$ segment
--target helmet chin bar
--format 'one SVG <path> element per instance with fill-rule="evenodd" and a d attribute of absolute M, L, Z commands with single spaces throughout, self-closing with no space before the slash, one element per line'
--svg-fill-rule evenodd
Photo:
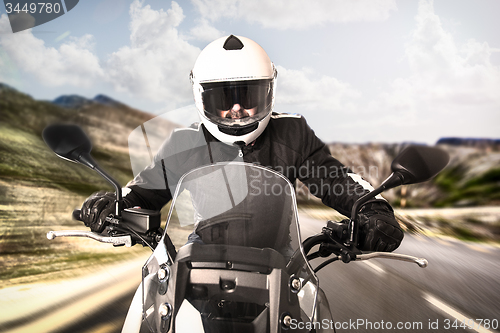
<path fill-rule="evenodd" d="M 236 142 L 244 142 L 245 145 L 250 143 L 256 140 L 260 136 L 267 126 L 270 120 L 271 116 L 271 112 L 263 119 L 256 123 L 240 127 L 240 129 L 244 128 L 246 133 L 247 134 L 236 135 L 228 134 L 221 131 L 221 125 L 216 124 L 212 122 L 202 113 L 198 110 L 198 112 L 201 121 L 209 133 L 211 134 L 218 140 L 229 145 L 232 145 Z"/>
<path fill-rule="evenodd" d="M 240 126 L 228 127 L 219 125 L 218 127 L 220 132 L 230 135 L 235 136 L 240 136 L 248 134 L 254 131 L 258 128 L 259 124 L 258 122 L 253 124 L 245 126 Z"/>

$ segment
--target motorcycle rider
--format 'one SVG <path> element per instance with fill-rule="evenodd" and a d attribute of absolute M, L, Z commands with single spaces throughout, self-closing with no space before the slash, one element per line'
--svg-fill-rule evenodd
<path fill-rule="evenodd" d="M 277 73 L 276 69 L 266 53 L 258 44 L 247 38 L 232 35 L 215 40 L 202 50 L 191 72 L 191 79 L 195 103 L 202 122 L 187 129 L 176 130 L 162 146 L 154 158 L 153 163 L 137 175 L 127 186 L 130 191 L 124 198 L 124 208 L 138 206 L 147 209 L 159 210 L 170 201 L 177 182 L 183 174 L 199 166 L 240 158 L 245 162 L 262 164 L 281 172 L 293 183 L 298 179 L 306 185 L 312 194 L 320 198 L 324 204 L 349 217 L 354 201 L 371 190 L 368 184 L 331 155 L 328 148 L 314 133 L 301 115 L 273 113 Z M 369 251 L 393 251 L 399 246 L 403 238 L 403 233 L 389 204 L 380 196 L 362 206 L 359 216 L 359 249 Z M 114 193 L 96 193 L 87 199 L 82 206 L 82 219 L 93 231 L 102 232 L 106 224 L 105 218 L 113 212 Z M 192 241 L 201 241 L 194 232 L 190 237 Z"/>

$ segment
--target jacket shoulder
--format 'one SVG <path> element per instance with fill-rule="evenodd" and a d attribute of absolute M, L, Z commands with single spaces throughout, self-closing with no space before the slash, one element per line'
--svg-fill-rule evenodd
<path fill-rule="evenodd" d="M 275 127 L 288 130 L 289 131 L 295 131 L 307 128 L 308 127 L 307 123 L 305 119 L 302 115 L 298 114 L 282 113 L 275 113 L 273 112 L 271 116 L 270 123 Z"/>
<path fill-rule="evenodd" d="M 312 130 L 303 116 L 299 114 L 273 113 L 270 123 L 270 135 L 273 142 L 278 144 L 287 150 L 297 153 L 304 158 L 316 150 L 321 149 L 324 144 L 316 136 L 313 130 Z"/>
<path fill-rule="evenodd" d="M 304 119 L 302 115 L 296 113 L 290 114 L 292 113 L 279 113 L 273 112 L 271 116 L 271 119 L 279 120 L 284 119 Z"/>
<path fill-rule="evenodd" d="M 277 130 L 276 132 L 289 135 L 296 136 L 301 136 L 314 134 L 312 130 L 309 126 L 306 120 L 303 116 L 299 114 L 279 113 L 273 113 L 271 117 L 270 123 L 273 128 Z"/>

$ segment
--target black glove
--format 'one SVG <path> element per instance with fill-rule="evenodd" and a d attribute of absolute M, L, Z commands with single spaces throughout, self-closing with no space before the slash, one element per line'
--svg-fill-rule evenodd
<path fill-rule="evenodd" d="M 364 205 L 358 215 L 359 230 L 358 235 L 358 249 L 365 251 L 381 251 L 390 252 L 395 250 L 400 244 L 403 238 L 403 231 L 396 220 L 392 209 L 389 204 L 383 201 L 376 201 Z"/>
<path fill-rule="evenodd" d="M 83 203 L 81 211 L 81 218 L 85 225 L 95 232 L 100 233 L 103 231 L 106 226 L 107 222 L 105 220 L 106 217 L 114 213 L 116 197 L 115 193 L 111 192 L 105 192 L 101 191 L 93 194 Z"/>

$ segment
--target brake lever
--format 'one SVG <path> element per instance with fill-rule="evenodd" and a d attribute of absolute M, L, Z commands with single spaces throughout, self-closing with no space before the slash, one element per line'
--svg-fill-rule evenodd
<path fill-rule="evenodd" d="M 375 258 L 381 258 L 397 260 L 415 263 L 420 267 L 423 268 L 427 267 L 428 261 L 424 258 L 420 258 L 408 255 L 395 253 L 385 252 L 370 252 L 372 253 L 360 254 L 356 256 L 356 260 L 367 260 Z"/>
<path fill-rule="evenodd" d="M 76 231 L 70 230 L 72 231 L 50 231 L 47 233 L 47 237 L 50 241 L 57 237 L 85 237 L 90 238 L 103 243 L 109 243 L 114 245 L 112 246 L 120 246 L 124 245 L 127 247 L 132 247 L 132 239 L 129 235 L 110 237 L 103 236 L 94 232 L 88 231 Z"/>

